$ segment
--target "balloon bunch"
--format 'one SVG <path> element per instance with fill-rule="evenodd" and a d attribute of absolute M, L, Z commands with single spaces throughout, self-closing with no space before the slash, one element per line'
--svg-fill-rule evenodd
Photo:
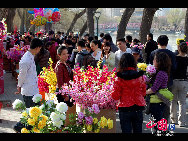
<path fill-rule="evenodd" d="M 34 15 L 34 20 L 30 20 L 32 21 L 29 23 L 34 24 L 37 26 L 41 26 L 44 25 L 48 22 L 51 23 L 55 23 L 59 21 L 61 17 L 61 16 L 60 12 L 58 8 L 34 8 L 34 11 L 29 11 L 27 12 Z"/>

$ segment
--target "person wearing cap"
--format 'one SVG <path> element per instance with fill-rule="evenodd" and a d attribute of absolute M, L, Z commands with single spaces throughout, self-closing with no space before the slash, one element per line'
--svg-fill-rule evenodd
<path fill-rule="evenodd" d="M 132 50 L 132 55 L 134 56 L 136 63 L 143 63 L 144 61 L 142 57 L 140 49 L 137 47 L 133 47 Z"/>

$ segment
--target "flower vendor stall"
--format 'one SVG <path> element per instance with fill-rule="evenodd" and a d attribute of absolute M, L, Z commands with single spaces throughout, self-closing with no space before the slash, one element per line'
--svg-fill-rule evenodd
<path fill-rule="evenodd" d="M 21 122 L 23 126 L 21 130 L 21 133 L 84 133 L 85 129 L 87 131 L 91 131 L 98 134 L 102 127 L 103 128 L 109 129 L 109 130 L 113 128 L 113 121 L 110 119 L 108 119 L 104 116 L 102 117 L 98 120 L 95 116 L 100 112 L 99 108 L 97 104 L 93 104 L 92 107 L 88 107 L 85 111 L 87 112 L 85 113 L 80 112 L 73 114 L 69 114 L 67 113 L 68 107 L 66 103 L 62 102 L 56 104 L 53 100 L 44 100 L 40 94 L 36 94 L 32 99 L 38 106 L 27 108 L 26 108 L 24 104 L 21 100 L 17 99 L 12 103 L 13 109 L 20 110 L 22 110 L 22 113 Z M 71 124 L 67 126 L 65 126 L 65 121 L 68 116 Z"/>
<path fill-rule="evenodd" d="M 14 45 L 14 47 L 9 49 L 9 50 L 4 53 L 6 54 L 8 59 L 11 59 L 11 65 L 13 76 L 15 76 L 15 77 L 17 81 L 17 77 L 19 73 L 19 61 L 20 61 L 22 56 L 24 55 L 27 50 L 29 50 L 30 46 L 28 45 L 21 47 L 18 45 Z"/>
<path fill-rule="evenodd" d="M 117 101 L 114 100 L 111 96 L 111 92 L 113 88 L 113 83 L 116 78 L 115 72 L 115 68 L 112 72 L 107 70 L 109 69 L 104 64 L 103 70 L 102 70 L 98 68 L 93 68 L 92 66 L 88 66 L 88 69 L 81 69 L 80 67 L 76 67 L 73 71 L 74 73 L 74 77 L 73 81 L 69 81 L 70 85 L 69 86 L 65 85 L 59 90 L 59 94 L 63 94 L 61 95 L 67 94 L 71 96 L 75 101 L 75 102 L 82 110 L 83 111 L 94 104 L 98 105 L 100 112 L 97 116 L 99 119 L 103 116 L 107 117 L 112 119 L 114 124 L 113 128 L 109 130 L 102 130 L 99 132 L 104 133 L 114 133 L 116 132 L 115 128 L 117 127 L 115 126 L 116 120 L 116 105 Z"/>

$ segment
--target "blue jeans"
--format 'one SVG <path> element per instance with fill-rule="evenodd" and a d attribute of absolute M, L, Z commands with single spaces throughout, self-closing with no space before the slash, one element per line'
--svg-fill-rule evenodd
<path fill-rule="evenodd" d="M 142 110 L 136 111 L 124 112 L 126 111 L 119 110 L 120 126 L 121 124 L 122 133 L 132 133 L 132 129 L 133 131 L 133 133 L 142 133 L 142 127 L 143 119 L 143 115 Z"/>

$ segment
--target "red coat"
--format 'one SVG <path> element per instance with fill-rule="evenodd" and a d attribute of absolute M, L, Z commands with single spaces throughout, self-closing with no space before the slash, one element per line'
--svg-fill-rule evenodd
<path fill-rule="evenodd" d="M 141 106 L 145 106 L 146 103 L 145 102 L 144 96 L 146 95 L 146 84 L 144 80 L 143 76 L 136 75 L 138 74 L 138 73 L 135 68 L 129 68 L 128 71 L 126 71 L 119 77 L 117 79 L 114 83 L 114 89 L 112 93 L 111 94 L 113 99 L 118 100 L 120 100 L 118 107 L 129 107 L 135 105 Z M 125 80 L 128 78 L 130 80 Z M 135 80 L 135 76 L 137 77 Z M 132 77 L 132 79 L 129 78 Z"/>
<path fill-rule="evenodd" d="M 72 80 L 73 80 L 73 73 L 71 69 L 67 64 L 67 66 L 59 61 L 58 61 L 55 68 L 55 71 L 57 79 L 57 88 L 61 88 L 64 84 L 65 83 L 69 84 L 69 81 Z M 67 68 L 68 66 L 69 70 Z"/>

